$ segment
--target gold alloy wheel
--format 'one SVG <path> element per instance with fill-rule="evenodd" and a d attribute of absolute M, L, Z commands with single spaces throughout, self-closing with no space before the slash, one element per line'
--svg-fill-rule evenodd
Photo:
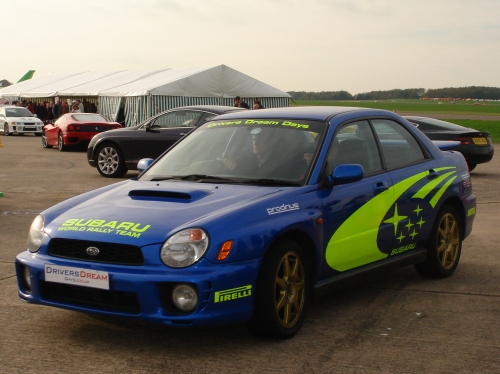
<path fill-rule="evenodd" d="M 283 327 L 288 328 L 293 327 L 299 319 L 303 310 L 305 298 L 305 275 L 304 266 L 300 258 L 295 252 L 291 251 L 285 254 L 282 258 L 277 271 L 275 282 L 275 308 L 279 321 Z"/>
<path fill-rule="evenodd" d="M 452 268 L 456 262 L 460 246 L 460 237 L 458 223 L 455 217 L 452 214 L 448 213 L 442 217 L 437 234 L 437 241 L 438 258 L 443 268 L 448 269 Z"/>

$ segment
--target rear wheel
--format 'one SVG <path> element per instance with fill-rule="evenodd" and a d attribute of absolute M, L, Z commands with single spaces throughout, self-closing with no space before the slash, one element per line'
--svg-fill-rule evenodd
<path fill-rule="evenodd" d="M 113 144 L 103 144 L 98 148 L 97 155 L 97 169 L 100 174 L 105 177 L 110 178 L 114 178 L 123 176 L 127 171 L 127 169 L 121 152 L 117 146 Z"/>
<path fill-rule="evenodd" d="M 44 148 L 52 148 L 53 146 L 48 144 L 47 136 L 45 132 L 45 130 L 42 134 L 42 144 Z"/>
<path fill-rule="evenodd" d="M 455 209 L 451 206 L 447 205 L 442 208 L 435 222 L 429 242 L 427 246 L 428 253 L 426 262 L 414 265 L 418 272 L 425 276 L 437 278 L 444 278 L 449 276 L 454 272 L 458 265 L 461 253 L 462 241 L 459 217 Z"/>
<path fill-rule="evenodd" d="M 3 131 L 4 135 L 5 135 L 9 136 L 13 134 L 10 132 L 9 131 L 9 127 L 7 123 L 6 124 L 5 122 Z"/>
<path fill-rule="evenodd" d="M 58 149 L 62 152 L 64 152 L 68 150 L 68 146 L 64 145 L 64 141 L 62 132 L 59 132 L 58 137 Z"/>
<path fill-rule="evenodd" d="M 283 339 L 291 338 L 299 331 L 304 319 L 305 311 L 309 296 L 307 270 L 301 247 L 296 242 L 289 240 L 284 240 L 275 245 L 265 257 L 260 271 L 255 294 L 254 309 L 252 320 L 247 325 L 250 331 L 259 336 Z"/>

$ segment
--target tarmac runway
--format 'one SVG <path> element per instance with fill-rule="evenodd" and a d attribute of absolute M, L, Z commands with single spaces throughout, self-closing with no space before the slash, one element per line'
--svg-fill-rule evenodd
<path fill-rule="evenodd" d="M 498 153 L 490 163 L 479 165 L 471 174 L 473 190 L 479 200 L 472 234 L 465 240 L 460 264 L 452 278 L 433 280 L 422 277 L 411 266 L 335 292 L 313 302 L 300 333 L 292 339 L 284 341 L 263 340 L 250 335 L 243 325 L 188 329 L 180 329 L 112 318 L 105 318 L 54 308 L 26 304 L 18 298 L 14 262 L 15 256 L 25 250 L 28 230 L 33 219 L 39 212 L 70 197 L 135 176 L 138 172 L 130 172 L 122 179 L 105 179 L 88 165 L 85 152 L 65 152 L 42 148 L 40 138 L 28 136 L 0 136 L 3 145 L 0 149 L 0 190 L 4 195 L 0 200 L 0 373 L 316 373 L 500 373 L 500 232 L 499 228 L 500 194 L 500 158 Z"/>

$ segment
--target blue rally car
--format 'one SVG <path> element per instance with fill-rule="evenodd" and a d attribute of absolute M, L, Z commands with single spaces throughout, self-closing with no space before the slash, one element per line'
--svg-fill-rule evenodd
<path fill-rule="evenodd" d="M 156 160 L 141 160 L 139 177 L 85 193 L 51 207 L 34 219 L 29 232 L 27 250 L 17 256 L 16 267 L 20 297 L 27 302 L 79 311 L 134 318 L 176 326 L 190 326 L 235 323 L 245 323 L 254 334 L 288 339 L 300 330 L 309 301 L 347 280 L 354 280 L 371 273 L 413 264 L 421 275 L 439 278 L 450 276 L 458 265 L 463 240 L 471 233 L 476 206 L 466 162 L 460 153 L 442 150 L 405 119 L 389 111 L 341 107 L 296 107 L 231 113 L 216 117 L 191 133 Z"/>

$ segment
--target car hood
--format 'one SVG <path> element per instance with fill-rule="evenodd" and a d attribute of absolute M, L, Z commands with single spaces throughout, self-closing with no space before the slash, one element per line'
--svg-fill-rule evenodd
<path fill-rule="evenodd" d="M 38 122 L 42 122 L 41 120 L 35 117 L 7 117 L 7 121 L 25 122 L 34 122 L 32 123 Z"/>
<path fill-rule="evenodd" d="M 199 226 L 201 221 L 205 224 L 256 202 L 274 196 L 284 190 L 290 190 L 290 187 L 269 187 L 221 184 L 222 185 L 167 181 L 155 182 L 144 182 L 131 180 L 99 193 L 90 193 L 90 197 L 85 198 L 88 194 L 73 198 L 50 209 L 42 214 L 46 216 L 45 231 L 51 238 L 66 238 L 95 241 L 133 244 L 140 246 L 163 242 L 172 234 L 184 228 Z"/>

